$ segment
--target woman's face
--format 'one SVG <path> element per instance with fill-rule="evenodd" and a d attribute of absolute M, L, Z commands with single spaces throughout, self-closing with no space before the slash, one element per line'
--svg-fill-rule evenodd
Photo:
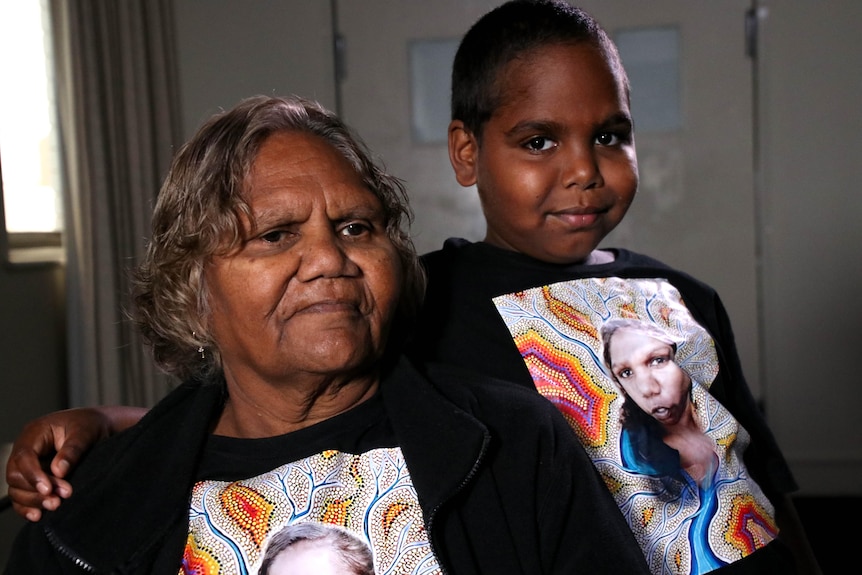
<path fill-rule="evenodd" d="M 627 396 L 631 397 L 641 409 L 665 425 L 670 425 L 679 421 L 688 405 L 688 396 L 691 385 L 690 376 L 675 363 L 673 347 L 669 344 L 632 329 L 620 328 L 611 337 L 610 346 L 611 370 Z"/>
<path fill-rule="evenodd" d="M 276 133 L 263 143 L 246 182 L 245 195 L 256 230 L 247 219 L 244 223 L 246 237 L 236 250 L 224 256 L 214 256 L 205 268 L 205 279 L 209 291 L 210 325 L 228 378 L 250 377 L 269 383 L 288 380 L 298 375 L 346 376 L 365 371 L 381 356 L 400 293 L 402 271 L 397 252 L 386 232 L 382 205 L 350 165 L 330 144 L 315 135 L 300 133 Z"/>

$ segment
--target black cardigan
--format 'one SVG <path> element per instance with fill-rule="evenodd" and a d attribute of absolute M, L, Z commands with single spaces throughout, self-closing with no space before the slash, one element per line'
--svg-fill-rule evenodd
<path fill-rule="evenodd" d="M 432 547 L 445 573 L 524 574 L 550 573 L 631 574 L 648 573 L 641 551 L 603 482 L 563 418 L 551 404 L 530 390 L 500 382 L 493 383 L 450 367 L 426 367 L 424 375 L 403 360 L 381 381 L 382 397 L 418 493 Z M 46 513 L 41 523 L 25 525 L 17 540 L 5 572 L 18 575 L 28 573 L 178 573 L 188 528 L 189 497 L 196 475 L 198 459 L 212 423 L 222 406 L 223 383 L 187 382 L 171 393 L 134 427 L 95 446 L 71 479 L 76 493 L 54 513 Z"/>

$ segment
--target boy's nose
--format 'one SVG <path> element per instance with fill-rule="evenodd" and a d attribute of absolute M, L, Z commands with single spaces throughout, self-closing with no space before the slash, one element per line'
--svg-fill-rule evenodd
<path fill-rule="evenodd" d="M 563 182 L 565 187 L 575 187 L 586 190 L 604 185 L 597 158 L 592 146 L 578 146 L 569 146 L 564 155 Z"/>

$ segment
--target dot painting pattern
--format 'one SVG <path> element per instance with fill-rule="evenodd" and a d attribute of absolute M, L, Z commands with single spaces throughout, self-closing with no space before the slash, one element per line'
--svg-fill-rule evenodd
<path fill-rule="evenodd" d="M 748 433 L 708 391 L 720 370 L 713 339 L 693 318 L 675 287 L 663 279 L 630 279 L 607 277 L 568 281 L 500 296 L 493 300 L 529 370 L 537 390 L 561 411 L 594 461 L 639 542 L 653 573 L 658 575 L 701 574 L 736 561 L 765 546 L 777 536 L 773 507 L 757 484 L 749 476 L 741 457 L 750 440 Z M 634 319 L 653 324 L 678 342 L 674 362 L 691 377 L 691 397 L 698 426 L 711 441 L 718 463 L 714 472 L 699 483 L 682 471 L 672 476 L 661 475 L 647 465 L 634 466 L 626 456 L 632 449 L 623 430 L 620 412 L 625 399 L 605 367 L 600 331 L 603 323 L 614 318 Z"/>
<path fill-rule="evenodd" d="M 373 552 L 376 573 L 441 574 L 437 560 L 431 550 L 422 513 L 410 475 L 400 448 L 374 449 L 359 455 L 333 451 L 327 451 L 299 461 L 287 464 L 259 476 L 236 482 L 202 481 L 195 485 L 191 500 L 189 530 L 181 574 L 202 575 L 256 573 L 270 537 L 284 526 L 299 522 L 320 522 L 350 530 L 368 543 Z"/>

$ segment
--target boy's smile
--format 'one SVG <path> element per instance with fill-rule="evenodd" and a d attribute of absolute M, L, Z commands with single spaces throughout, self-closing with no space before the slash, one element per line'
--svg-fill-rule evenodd
<path fill-rule="evenodd" d="M 636 193 L 638 183 L 637 162 L 629 107 L 624 81 L 611 69 L 604 54 L 589 43 L 544 45 L 505 65 L 498 74 L 500 104 L 483 128 L 480 144 L 457 120 L 450 127 L 450 152 L 458 181 L 466 187 L 476 183 L 487 224 L 486 242 L 548 262 L 565 264 L 585 261 L 606 235 L 622 220 Z"/>

